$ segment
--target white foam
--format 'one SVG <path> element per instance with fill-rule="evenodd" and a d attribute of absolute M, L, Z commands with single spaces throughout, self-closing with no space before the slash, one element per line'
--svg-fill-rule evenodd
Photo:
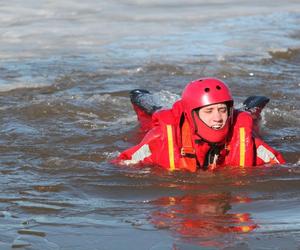
<path fill-rule="evenodd" d="M 153 97 L 155 104 L 159 104 L 158 105 L 163 107 L 164 108 L 171 108 L 174 103 L 179 99 L 180 99 L 180 96 L 174 93 L 172 93 L 166 90 L 162 90 L 156 93 L 153 93 Z"/>

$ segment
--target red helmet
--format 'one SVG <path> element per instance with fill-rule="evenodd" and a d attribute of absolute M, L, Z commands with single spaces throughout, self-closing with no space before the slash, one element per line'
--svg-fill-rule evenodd
<path fill-rule="evenodd" d="M 182 100 L 183 108 L 186 114 L 188 119 L 194 130 L 194 133 L 199 136 L 203 139 L 209 142 L 214 143 L 218 143 L 224 141 L 228 133 L 232 114 L 233 100 L 229 89 L 226 84 L 218 79 L 214 78 L 203 78 L 191 82 L 186 86 L 182 94 Z M 218 130 L 213 129 L 208 126 L 199 118 L 197 110 L 202 107 L 218 103 L 226 103 L 229 111 L 228 118 L 224 127 Z"/>

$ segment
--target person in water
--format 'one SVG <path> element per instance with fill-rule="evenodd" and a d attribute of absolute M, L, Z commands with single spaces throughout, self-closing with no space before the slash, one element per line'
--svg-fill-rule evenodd
<path fill-rule="evenodd" d="M 190 82 L 184 89 L 180 100 L 176 101 L 173 105 L 171 109 L 162 109 L 154 112 L 148 116 L 151 118 L 151 124 L 147 123 L 147 116 L 138 106 L 134 105 L 136 111 L 139 119 L 145 126 L 148 131 L 140 143 L 124 151 L 115 159 L 115 163 L 124 165 L 145 164 L 158 165 L 171 171 L 176 170 L 187 170 L 194 172 L 199 169 L 208 170 L 212 170 L 219 167 L 232 166 L 248 167 L 266 164 L 281 164 L 285 163 L 283 156 L 260 138 L 256 132 L 252 116 L 250 112 L 233 109 L 233 99 L 230 91 L 226 84 L 219 79 L 211 78 L 203 78 Z"/>

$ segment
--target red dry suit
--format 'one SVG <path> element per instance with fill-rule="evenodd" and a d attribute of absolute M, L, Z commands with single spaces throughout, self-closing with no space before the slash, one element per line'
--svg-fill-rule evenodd
<path fill-rule="evenodd" d="M 185 169 L 194 172 L 198 169 L 214 169 L 218 167 L 229 166 L 252 166 L 277 163 L 281 164 L 285 162 L 281 154 L 269 146 L 260 138 L 255 136 L 253 132 L 253 120 L 250 114 L 242 111 L 234 110 L 232 123 L 230 131 L 225 142 L 217 144 L 212 144 L 193 134 L 183 109 L 181 100 L 174 103 L 172 109 L 162 110 L 155 112 L 152 116 L 152 128 L 148 131 L 143 139 L 139 144 L 128 149 L 121 153 L 114 162 L 122 165 L 143 164 L 150 164 L 159 165 L 164 168 L 172 171 Z"/>

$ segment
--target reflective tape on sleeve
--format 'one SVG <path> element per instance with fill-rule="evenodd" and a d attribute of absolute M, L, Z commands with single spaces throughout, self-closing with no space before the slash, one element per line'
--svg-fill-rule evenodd
<path fill-rule="evenodd" d="M 136 164 L 142 161 L 147 157 L 151 156 L 151 154 L 152 154 L 148 144 L 145 144 L 137 150 L 133 155 L 132 153 L 131 160 L 124 160 L 123 163 L 127 165 L 134 164 Z"/>
<path fill-rule="evenodd" d="M 262 145 L 260 145 L 257 149 L 257 156 L 261 159 L 266 163 L 279 163 L 278 159 L 276 157 L 273 152 L 270 151 Z"/>

